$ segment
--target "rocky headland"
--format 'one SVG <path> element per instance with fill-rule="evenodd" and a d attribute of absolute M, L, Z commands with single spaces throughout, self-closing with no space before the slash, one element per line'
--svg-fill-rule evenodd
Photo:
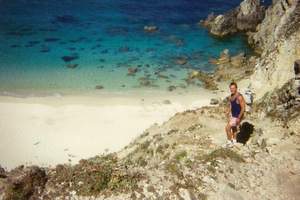
<path fill-rule="evenodd" d="M 6 200 L 23 199 L 157 199 L 183 199 L 187 200 L 216 199 L 237 200 L 260 199 L 297 200 L 300 195 L 300 148 L 300 103 L 294 71 L 294 62 L 300 58 L 300 3 L 296 0 L 276 0 L 267 8 L 262 7 L 259 1 L 253 0 L 244 0 L 239 7 L 222 15 L 216 16 L 212 15 L 202 22 L 212 34 L 222 37 L 237 32 L 243 32 L 248 35 L 249 42 L 259 54 L 254 57 L 247 57 L 243 54 L 233 56 L 226 50 L 221 53 L 220 58 L 210 61 L 217 65 L 215 73 L 211 74 L 195 71 L 188 75 L 187 82 L 196 79 L 201 80 L 206 88 L 215 90 L 222 89 L 224 84 L 233 79 L 237 81 L 241 89 L 248 88 L 256 95 L 252 111 L 247 114 L 238 135 L 239 144 L 231 149 L 221 147 L 225 140 L 224 126 L 226 122 L 225 112 L 226 98 L 215 105 L 178 113 L 161 125 L 154 124 L 119 152 L 105 154 L 88 159 L 84 159 L 75 165 L 62 164 L 52 168 L 43 168 L 36 166 L 20 166 L 10 171 L 0 168 L 0 199 Z M 134 69 L 129 69 L 129 75 L 134 74 Z"/>

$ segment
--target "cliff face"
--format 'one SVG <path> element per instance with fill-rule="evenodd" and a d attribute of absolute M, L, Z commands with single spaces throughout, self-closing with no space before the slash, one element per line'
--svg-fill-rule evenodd
<path fill-rule="evenodd" d="M 266 10 L 266 16 L 260 25 L 258 25 L 256 32 L 249 34 L 249 43 L 253 45 L 257 51 L 261 52 L 260 58 L 257 62 L 254 72 L 250 79 L 251 85 L 256 93 L 258 99 L 268 92 L 281 87 L 294 76 L 293 66 L 295 61 L 300 58 L 300 5 L 299 1 L 295 0 L 294 1 L 278 0 Z"/>

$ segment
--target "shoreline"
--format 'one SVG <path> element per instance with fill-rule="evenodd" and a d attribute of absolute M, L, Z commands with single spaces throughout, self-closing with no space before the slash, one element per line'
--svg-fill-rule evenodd
<path fill-rule="evenodd" d="M 218 98 L 222 97 L 222 92 L 213 92 L 199 87 L 198 94 L 193 91 L 189 91 L 185 94 L 179 94 L 167 91 L 154 93 L 149 92 L 142 95 L 136 93 L 116 95 L 103 92 L 101 95 L 70 95 L 60 96 L 26 97 L 0 96 L 0 117 L 1 137 L 4 139 L 0 141 L 0 162 L 3 168 L 11 169 L 21 164 L 28 165 L 36 165 L 48 167 L 61 163 L 75 163 L 82 159 L 108 152 L 115 152 L 120 150 L 145 130 L 155 123 L 161 124 L 177 113 L 185 110 L 198 108 L 209 104 L 211 98 Z"/>

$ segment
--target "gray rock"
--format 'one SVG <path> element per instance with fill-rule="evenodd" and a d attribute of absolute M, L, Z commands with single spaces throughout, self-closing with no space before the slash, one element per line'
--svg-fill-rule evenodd
<path fill-rule="evenodd" d="M 176 89 L 176 88 L 177 87 L 172 85 L 168 87 L 168 91 L 172 91 Z"/>
<path fill-rule="evenodd" d="M 211 106 L 212 105 L 216 105 L 219 104 L 219 100 L 214 98 L 213 97 L 210 101 Z"/>

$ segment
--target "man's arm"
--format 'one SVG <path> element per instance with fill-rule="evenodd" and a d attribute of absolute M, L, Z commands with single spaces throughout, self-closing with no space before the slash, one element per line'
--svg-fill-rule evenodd
<path fill-rule="evenodd" d="M 240 121 L 245 111 L 245 101 L 242 95 L 239 95 L 238 98 L 240 103 L 241 109 L 241 111 L 238 117 L 239 118 L 239 122 Z"/>
<path fill-rule="evenodd" d="M 228 97 L 228 106 L 226 110 L 226 116 L 228 120 L 230 120 L 231 106 L 230 100 Z"/>

